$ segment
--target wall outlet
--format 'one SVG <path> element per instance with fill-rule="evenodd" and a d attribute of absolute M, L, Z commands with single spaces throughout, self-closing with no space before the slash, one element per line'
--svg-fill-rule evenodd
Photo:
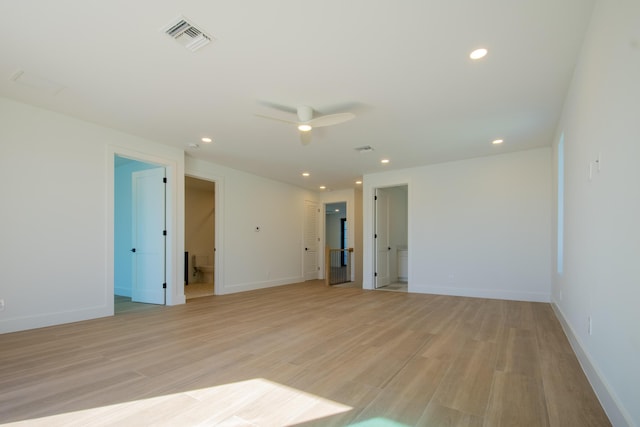
<path fill-rule="evenodd" d="M 5 308 L 5 301 L 4 299 L 0 299 L 0 311 L 3 311 Z"/>

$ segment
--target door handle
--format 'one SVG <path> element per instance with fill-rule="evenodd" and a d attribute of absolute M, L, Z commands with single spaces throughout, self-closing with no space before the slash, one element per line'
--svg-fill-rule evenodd
<path fill-rule="evenodd" d="M 135 250 L 137 249 L 133 248 L 129 251 L 134 253 L 137 251 Z"/>
<path fill-rule="evenodd" d="M 391 249 L 391 247 L 386 248 L 388 249 L 389 252 Z"/>
<path fill-rule="evenodd" d="M 308 248 L 305 248 L 305 251 L 308 251 Z"/>

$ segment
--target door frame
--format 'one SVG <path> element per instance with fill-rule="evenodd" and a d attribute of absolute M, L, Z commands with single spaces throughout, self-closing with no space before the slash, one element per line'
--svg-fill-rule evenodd
<path fill-rule="evenodd" d="M 113 304 L 114 286 L 114 216 L 115 194 L 114 182 L 115 176 L 115 156 L 127 158 L 164 167 L 166 171 L 167 182 L 165 212 L 167 234 L 165 258 L 166 278 L 167 285 L 165 293 L 166 297 L 166 305 L 185 304 L 183 279 L 184 255 L 176 256 L 184 252 L 183 231 L 179 230 L 178 223 L 182 218 L 178 209 L 180 196 L 184 205 L 184 191 L 179 191 L 179 188 L 184 187 L 184 176 L 178 175 L 179 164 L 175 160 L 134 150 L 124 147 L 109 145 L 107 149 L 107 174 L 107 197 L 106 204 L 107 228 L 106 267 L 107 285 L 105 289 L 105 300 Z M 113 305 L 110 310 L 113 314 Z"/>
<path fill-rule="evenodd" d="M 375 206 L 374 199 L 377 188 L 383 188 L 407 186 L 407 238 L 408 260 L 408 283 L 409 291 L 411 291 L 412 282 L 411 278 L 412 272 L 412 259 L 413 255 L 412 246 L 412 187 L 411 180 L 405 176 L 393 176 L 393 178 L 382 175 L 378 177 L 371 176 L 364 176 L 363 200 L 363 289 L 375 290 L 375 258 L 377 255 L 375 249 L 374 235 L 376 230 L 375 217 Z"/>
<path fill-rule="evenodd" d="M 223 243 L 223 227 L 221 227 L 224 211 L 223 207 L 224 181 L 222 177 L 200 172 L 185 172 L 185 176 L 214 183 L 214 252 L 214 295 L 225 295 L 223 277 L 223 263 L 221 262 L 224 256 Z M 186 219 L 185 224 L 186 227 Z"/>
<path fill-rule="evenodd" d="M 189 168 L 185 167 L 184 175 L 202 180 L 213 182 L 215 185 L 214 202 L 215 206 L 214 215 L 214 284 L 214 295 L 222 295 L 226 294 L 226 284 L 224 272 L 224 258 L 225 254 L 224 245 L 224 216 L 225 208 L 224 204 L 225 198 L 225 188 L 224 177 L 195 167 Z M 184 189 L 184 177 L 182 185 Z M 184 258 L 184 247 L 182 257 Z"/>

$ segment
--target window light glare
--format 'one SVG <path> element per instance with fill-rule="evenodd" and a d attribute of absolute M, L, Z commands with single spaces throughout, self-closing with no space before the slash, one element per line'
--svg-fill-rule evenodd
<path fill-rule="evenodd" d="M 310 125 L 306 124 L 302 124 L 298 126 L 298 129 L 303 132 L 306 132 L 311 130 L 312 128 Z"/>
<path fill-rule="evenodd" d="M 480 59 L 486 56 L 488 52 L 488 50 L 484 48 L 480 48 L 475 50 L 470 53 L 469 57 L 474 60 Z"/>
<path fill-rule="evenodd" d="M 212 139 L 208 137 L 205 137 L 201 138 L 201 140 L 203 143 L 211 143 L 212 141 Z"/>
<path fill-rule="evenodd" d="M 502 144 L 504 142 L 503 139 L 496 139 L 492 141 L 492 144 L 495 145 Z"/>

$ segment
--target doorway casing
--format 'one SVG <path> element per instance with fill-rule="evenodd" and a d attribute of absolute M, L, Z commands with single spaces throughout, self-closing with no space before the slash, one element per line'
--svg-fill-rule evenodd
<path fill-rule="evenodd" d="M 184 187 L 184 176 L 179 173 L 179 165 L 175 160 L 122 147 L 109 145 L 107 149 L 107 204 L 107 229 L 106 272 L 107 276 L 105 292 L 105 300 L 109 302 L 111 314 L 114 312 L 113 302 L 114 288 L 114 220 L 115 190 L 114 186 L 115 174 L 115 157 L 117 156 L 157 165 L 165 168 L 167 180 L 165 213 L 167 234 L 165 259 L 167 284 L 166 291 L 166 305 L 185 304 L 184 287 L 182 283 L 184 264 L 183 256 L 177 256 L 184 253 L 183 232 L 178 225 L 182 221 L 182 216 L 178 208 L 184 204 L 184 191 L 179 191 L 179 188 Z"/>
<path fill-rule="evenodd" d="M 225 294 L 224 268 L 224 229 L 223 225 L 224 213 L 224 177 L 201 171 L 190 171 L 184 175 L 186 176 L 215 183 L 214 202 L 214 252 L 214 295 L 221 295 Z"/>
<path fill-rule="evenodd" d="M 407 187 L 407 238 L 408 260 L 408 281 L 409 291 L 411 291 L 412 282 L 411 277 L 413 252 L 412 249 L 412 225 L 411 196 L 412 188 L 410 180 L 406 177 L 395 176 L 393 180 L 389 178 L 385 179 L 381 176 L 374 180 L 369 177 L 365 177 L 364 181 L 363 196 L 363 256 L 363 289 L 375 289 L 376 246 L 374 237 L 376 232 L 375 215 L 375 200 L 376 190 L 380 188 L 401 187 Z"/>

